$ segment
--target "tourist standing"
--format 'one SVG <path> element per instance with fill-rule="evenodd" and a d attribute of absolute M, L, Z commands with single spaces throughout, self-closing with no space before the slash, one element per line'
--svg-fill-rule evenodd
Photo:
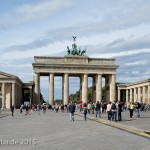
<path fill-rule="evenodd" d="M 84 119 L 86 122 L 87 118 L 87 104 L 85 103 L 84 102 L 83 107 Z"/>
<path fill-rule="evenodd" d="M 14 105 L 12 105 L 11 108 L 12 116 L 14 116 Z"/>
<path fill-rule="evenodd" d="M 90 114 L 91 107 L 91 103 L 88 103 L 87 110 L 88 108 L 88 113 Z"/>
<path fill-rule="evenodd" d="M 141 104 L 138 102 L 136 102 L 135 109 L 136 109 L 137 117 L 138 118 L 140 118 L 140 112 Z"/>
<path fill-rule="evenodd" d="M 110 101 L 107 105 L 107 109 L 106 110 L 108 114 L 108 120 L 111 121 L 112 114 L 111 111 L 111 103 Z"/>
<path fill-rule="evenodd" d="M 96 119 L 97 117 L 98 115 L 100 119 L 101 117 L 101 105 L 99 101 L 97 101 L 95 110 L 96 112 Z"/>
<path fill-rule="evenodd" d="M 123 105 L 122 102 L 119 101 L 118 108 L 118 121 L 121 121 L 122 119 L 122 113 L 121 115 L 122 111 L 122 109 Z"/>
<path fill-rule="evenodd" d="M 70 103 L 68 110 L 69 108 L 70 117 L 70 121 L 74 121 L 74 115 L 75 109 L 75 105 L 72 101 L 71 104 Z"/>
<path fill-rule="evenodd" d="M 111 105 L 112 118 L 112 122 L 113 121 L 115 120 L 117 123 L 117 108 L 115 100 Z"/>
<path fill-rule="evenodd" d="M 91 106 L 92 108 L 92 114 L 94 114 L 95 104 L 93 102 Z"/>

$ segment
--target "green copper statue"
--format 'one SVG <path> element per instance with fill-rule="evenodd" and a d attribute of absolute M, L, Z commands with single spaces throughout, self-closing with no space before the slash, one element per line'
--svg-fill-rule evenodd
<path fill-rule="evenodd" d="M 68 48 L 70 47 L 68 46 L 67 45 L 68 55 L 74 55 L 83 56 L 86 52 L 86 48 L 83 50 L 82 51 L 80 46 L 78 50 L 78 48 L 75 42 L 76 40 L 76 36 L 72 36 L 73 38 L 74 44 L 72 44 L 72 49 Z"/>

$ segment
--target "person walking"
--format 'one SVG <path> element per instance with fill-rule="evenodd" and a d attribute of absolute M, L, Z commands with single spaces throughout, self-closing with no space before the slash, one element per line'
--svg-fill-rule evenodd
<path fill-rule="evenodd" d="M 14 116 L 14 105 L 12 105 L 11 108 L 12 116 Z"/>
<path fill-rule="evenodd" d="M 97 117 L 98 115 L 100 119 L 101 117 L 101 105 L 99 101 L 97 101 L 95 110 L 96 112 L 96 119 Z"/>
<path fill-rule="evenodd" d="M 134 106 L 132 102 L 130 102 L 129 106 L 130 118 L 134 117 L 133 116 L 133 114 Z"/>
<path fill-rule="evenodd" d="M 29 112 L 29 105 L 27 103 L 25 110 L 26 108 L 26 112 L 25 115 L 30 115 Z"/>
<path fill-rule="evenodd" d="M 23 109 L 23 105 L 21 105 L 20 108 L 20 115 L 22 115 Z"/>
<path fill-rule="evenodd" d="M 70 117 L 70 121 L 74 121 L 74 115 L 75 109 L 75 105 L 72 101 L 71 104 L 70 103 L 68 110 L 69 108 Z"/>
<path fill-rule="evenodd" d="M 86 122 L 87 118 L 87 104 L 85 103 L 83 105 L 83 109 L 84 119 Z"/>

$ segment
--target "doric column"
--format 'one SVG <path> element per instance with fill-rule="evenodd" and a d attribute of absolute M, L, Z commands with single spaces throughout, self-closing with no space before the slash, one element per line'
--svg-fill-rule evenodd
<path fill-rule="evenodd" d="M 62 75 L 62 104 L 64 104 L 64 77 Z"/>
<path fill-rule="evenodd" d="M 69 90 L 69 78 L 68 74 L 64 74 L 64 84 L 63 82 L 64 86 L 64 95 L 63 93 L 64 97 L 64 105 L 67 105 L 68 104 Z"/>
<path fill-rule="evenodd" d="M 138 102 L 141 102 L 141 90 L 139 86 L 138 89 Z"/>
<path fill-rule="evenodd" d="M 14 105 L 15 108 L 15 87 L 16 89 L 15 83 L 12 83 L 12 107 Z"/>
<path fill-rule="evenodd" d="M 101 102 L 102 98 L 102 76 L 103 75 L 100 74 L 96 75 L 96 102 L 99 101 Z"/>
<path fill-rule="evenodd" d="M 118 89 L 118 101 L 120 101 L 120 89 Z"/>
<path fill-rule="evenodd" d="M 110 90 L 110 101 L 112 101 L 116 100 L 115 97 L 116 99 L 115 95 L 115 91 L 116 85 L 115 86 L 116 80 L 116 75 L 114 74 L 112 74 L 111 77 Z"/>
<path fill-rule="evenodd" d="M 82 77 L 82 101 L 83 103 L 87 103 L 88 99 L 88 75 L 86 74 L 85 73 Z"/>
<path fill-rule="evenodd" d="M 32 92 L 32 87 L 29 88 L 30 94 L 30 104 L 32 104 L 33 93 Z"/>
<path fill-rule="evenodd" d="M 148 101 L 146 102 L 150 103 L 150 85 L 148 85 Z"/>
<path fill-rule="evenodd" d="M 49 76 L 49 104 L 52 105 L 54 104 L 54 74 L 51 73 Z"/>
<path fill-rule="evenodd" d="M 143 103 L 145 103 L 145 98 L 146 100 L 145 93 L 145 86 L 143 86 Z"/>
<path fill-rule="evenodd" d="M 2 84 L 2 108 L 6 108 L 6 89 L 5 85 L 7 84 L 3 83 Z"/>
<path fill-rule="evenodd" d="M 35 103 L 38 104 L 40 103 L 40 75 L 37 73 L 35 73 Z"/>
<path fill-rule="evenodd" d="M 82 75 L 80 75 L 80 100 L 82 100 Z"/>
<path fill-rule="evenodd" d="M 130 90 L 130 102 L 134 101 L 133 100 L 132 93 L 132 87 Z"/>
<path fill-rule="evenodd" d="M 92 83 L 92 97 L 94 104 L 96 101 L 96 75 L 93 75 L 92 80 L 93 78 Z"/>
<path fill-rule="evenodd" d="M 136 88 L 134 88 L 134 100 L 136 100 L 137 99 L 136 94 Z"/>
<path fill-rule="evenodd" d="M 128 98 L 129 92 L 128 94 L 128 89 L 126 89 L 126 103 L 130 102 L 129 101 Z"/>

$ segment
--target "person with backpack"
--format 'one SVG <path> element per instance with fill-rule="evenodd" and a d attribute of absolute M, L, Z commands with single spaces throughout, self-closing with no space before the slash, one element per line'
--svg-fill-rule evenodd
<path fill-rule="evenodd" d="M 114 121 L 114 119 L 117 123 L 117 108 L 115 100 L 113 103 L 112 101 L 111 107 L 112 117 L 112 121 Z"/>

